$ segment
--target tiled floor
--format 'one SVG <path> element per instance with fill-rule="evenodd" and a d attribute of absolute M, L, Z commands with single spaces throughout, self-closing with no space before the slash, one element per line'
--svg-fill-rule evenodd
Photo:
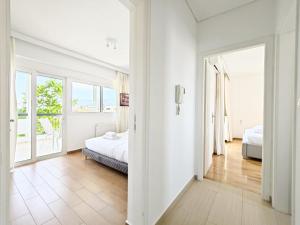
<path fill-rule="evenodd" d="M 231 142 L 225 144 L 226 151 L 226 155 L 216 156 L 218 155 L 213 155 L 213 162 L 211 167 L 205 177 L 209 179 L 228 184 L 247 190 L 257 193 L 261 193 L 261 161 L 253 159 L 243 159 L 242 154 L 242 140 L 234 140 Z"/>
<path fill-rule="evenodd" d="M 192 185 L 187 190 L 178 200 L 174 206 L 165 214 L 159 222 L 158 225 L 291 225 L 291 217 L 288 215 L 282 214 L 271 208 L 269 204 L 261 200 L 261 196 L 255 193 L 230 186 L 228 185 L 206 179 L 201 182 L 193 181 Z"/>
<path fill-rule="evenodd" d="M 73 153 L 65 156 L 39 162 L 26 166 L 16 168 L 12 174 L 10 200 L 10 219 L 12 225 L 60 225 L 79 225 L 83 224 L 88 225 L 120 225 L 125 223 L 127 212 L 127 177 L 115 171 L 101 165 L 91 160 L 84 160 L 80 153 Z"/>

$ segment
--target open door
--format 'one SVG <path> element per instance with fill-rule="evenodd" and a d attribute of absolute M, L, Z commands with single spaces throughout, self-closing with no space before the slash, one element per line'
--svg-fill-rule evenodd
<path fill-rule="evenodd" d="M 205 144 L 204 171 L 204 175 L 206 175 L 212 163 L 212 157 L 214 150 L 214 144 L 215 116 L 215 111 L 216 89 L 216 73 L 215 68 L 211 65 L 210 64 L 208 59 L 206 59 L 205 62 L 206 84 L 206 97 L 205 102 L 206 100 L 205 108 L 206 112 L 205 125 Z"/>

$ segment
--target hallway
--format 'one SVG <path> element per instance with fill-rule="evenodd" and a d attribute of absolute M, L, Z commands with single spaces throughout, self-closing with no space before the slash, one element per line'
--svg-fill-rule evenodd
<path fill-rule="evenodd" d="M 260 160 L 252 159 L 243 159 L 242 154 L 242 141 L 236 139 L 231 142 L 225 144 L 226 152 L 226 156 L 220 155 L 222 156 L 213 155 L 213 162 L 211 167 L 205 177 L 208 179 L 228 184 L 243 189 L 257 193 L 261 193 L 261 170 L 262 164 Z"/>
<path fill-rule="evenodd" d="M 188 189 L 178 200 L 173 206 L 162 218 L 158 223 L 158 225 L 291 225 L 291 219 L 289 215 L 282 214 L 272 209 L 268 203 L 260 200 L 260 196 L 254 193 L 227 185 L 205 179 L 201 182 L 193 181 L 191 185 Z"/>

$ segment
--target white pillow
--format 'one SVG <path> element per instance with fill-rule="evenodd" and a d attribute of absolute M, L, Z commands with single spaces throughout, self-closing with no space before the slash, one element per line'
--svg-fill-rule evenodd
<path fill-rule="evenodd" d="M 109 137 L 116 137 L 116 135 L 117 137 L 116 132 L 108 131 L 110 132 L 106 132 L 104 136 Z"/>

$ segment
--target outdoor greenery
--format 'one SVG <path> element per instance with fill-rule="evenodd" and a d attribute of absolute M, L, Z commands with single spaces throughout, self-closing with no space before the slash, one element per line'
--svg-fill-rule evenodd
<path fill-rule="evenodd" d="M 46 84 L 39 84 L 37 87 L 36 95 L 37 99 L 37 114 L 62 114 L 62 105 L 61 101 L 63 93 L 63 90 L 62 83 L 55 80 L 50 80 L 46 82 L 44 83 Z"/>
<path fill-rule="evenodd" d="M 62 102 L 61 102 L 63 94 L 63 90 L 62 83 L 55 80 L 49 80 L 43 84 L 39 84 L 37 87 L 36 95 L 37 101 L 37 113 L 38 117 L 37 128 L 37 133 L 40 134 L 46 133 L 45 132 L 39 120 L 41 118 L 47 118 L 50 122 L 51 123 L 53 128 L 57 130 L 60 128 L 60 114 L 62 114 Z M 48 114 L 58 114 L 58 117 L 57 117 L 50 115 L 46 115 Z"/>
<path fill-rule="evenodd" d="M 39 120 L 39 119 L 43 118 L 47 118 L 50 122 L 53 128 L 57 130 L 60 128 L 60 114 L 62 114 L 62 102 L 61 102 L 63 94 L 63 90 L 62 83 L 58 81 L 54 80 L 49 80 L 44 83 L 37 85 L 36 95 L 37 101 L 37 116 L 38 114 L 37 123 L 37 134 L 44 134 L 45 132 Z M 22 93 L 22 98 L 21 107 L 18 108 L 18 119 L 26 119 L 28 116 L 28 106 L 27 97 L 26 93 Z"/>

